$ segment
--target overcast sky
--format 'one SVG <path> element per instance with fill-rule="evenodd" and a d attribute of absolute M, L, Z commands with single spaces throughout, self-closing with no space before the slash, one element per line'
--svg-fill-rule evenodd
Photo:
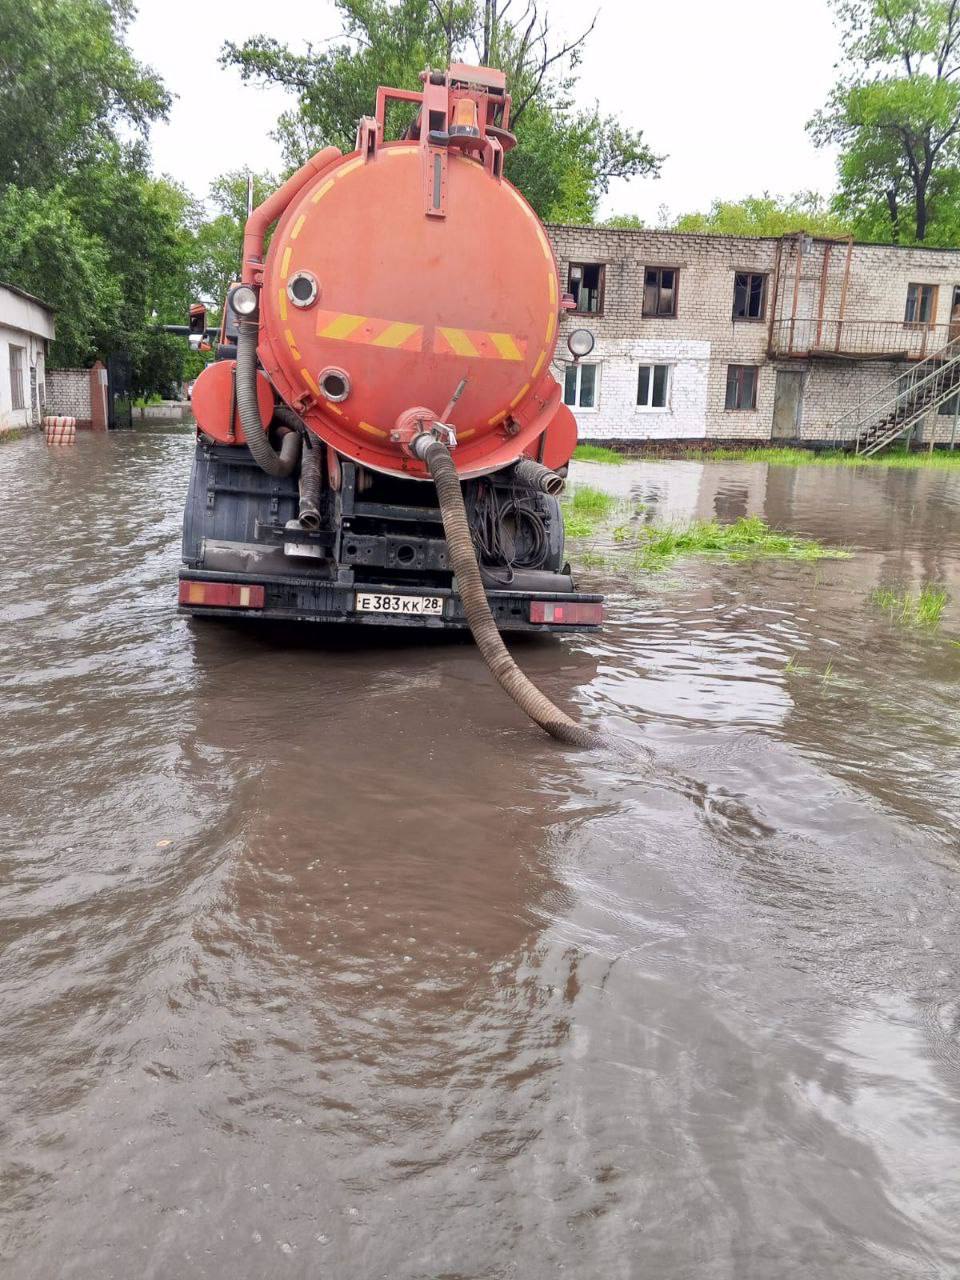
<path fill-rule="evenodd" d="M 635 213 L 655 225 L 661 204 L 675 214 L 706 208 L 714 197 L 734 199 L 766 190 L 780 195 L 810 189 L 827 193 L 834 186 L 834 155 L 814 149 L 803 130 L 806 120 L 824 100 L 835 77 L 837 43 L 826 0 L 654 0 L 544 0 L 557 33 L 574 34 L 599 10 L 597 24 L 584 52 L 578 98 L 618 115 L 624 124 L 641 130 L 654 151 L 668 156 L 660 179 L 616 183 L 600 213 Z M 294 100 L 281 91 L 244 85 L 235 71 L 222 69 L 216 61 L 223 42 L 265 33 L 300 49 L 306 37 L 316 43 L 338 32 L 333 0 L 232 1 L 231 5 L 142 0 L 129 40 L 137 56 L 157 69 L 176 98 L 167 124 L 153 131 L 154 166 L 204 196 L 213 176 L 233 168 L 279 169 L 280 155 L 269 134 L 279 113 Z"/>

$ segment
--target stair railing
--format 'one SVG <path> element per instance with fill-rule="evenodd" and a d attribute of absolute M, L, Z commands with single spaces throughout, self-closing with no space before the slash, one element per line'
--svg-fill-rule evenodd
<path fill-rule="evenodd" d="M 959 388 L 956 376 L 960 363 L 960 334 L 930 356 L 914 365 L 906 375 L 899 374 L 879 388 L 875 395 L 864 404 L 858 404 L 836 419 L 829 428 L 830 436 L 836 443 L 855 442 L 855 452 L 860 453 L 864 445 L 863 438 L 869 427 L 895 415 L 902 408 L 907 408 L 922 398 L 924 413 Z M 906 430 L 910 414 L 906 413 L 902 430 Z"/>

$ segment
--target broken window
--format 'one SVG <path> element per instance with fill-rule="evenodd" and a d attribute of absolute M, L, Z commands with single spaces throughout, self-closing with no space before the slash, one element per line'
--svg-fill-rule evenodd
<path fill-rule="evenodd" d="M 674 317 L 677 313 L 678 272 L 675 268 L 646 267 L 642 313 L 644 317 Z"/>
<path fill-rule="evenodd" d="M 637 403 L 640 408 L 662 409 L 667 407 L 670 366 L 663 364 L 639 365 Z"/>
<path fill-rule="evenodd" d="M 567 365 L 564 382 L 564 403 L 569 406 L 581 409 L 593 409 L 597 408 L 598 378 L 598 365 L 578 362 Z"/>
<path fill-rule="evenodd" d="M 603 305 L 604 265 L 595 263 L 570 263 L 568 275 L 568 292 L 573 296 L 575 303 L 575 312 L 583 314 L 602 314 Z"/>
<path fill-rule="evenodd" d="M 756 406 L 757 390 L 759 367 L 751 365 L 731 365 L 727 367 L 725 410 L 754 410 Z"/>
<path fill-rule="evenodd" d="M 736 272 L 735 277 L 733 319 L 764 319 L 767 274 L 760 273 Z"/>
<path fill-rule="evenodd" d="M 905 311 L 905 323 L 916 325 L 931 325 L 934 320 L 938 286 L 931 284 L 909 283 Z"/>
<path fill-rule="evenodd" d="M 11 410 L 21 410 L 25 408 L 24 389 L 24 348 L 10 343 L 9 350 L 9 370 L 11 393 Z"/>

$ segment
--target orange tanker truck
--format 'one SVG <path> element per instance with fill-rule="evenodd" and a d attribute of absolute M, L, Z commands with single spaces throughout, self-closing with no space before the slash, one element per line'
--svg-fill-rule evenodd
<path fill-rule="evenodd" d="M 537 215 L 503 175 L 503 156 L 516 142 L 509 130 L 510 100 L 501 71 L 453 64 L 446 72 L 424 72 L 420 92 L 379 88 L 374 115 L 360 120 L 356 151 L 321 150 L 249 216 L 245 229 L 241 281 L 230 290 L 216 358 L 197 379 L 192 395 L 198 438 L 185 515 L 180 610 L 197 617 L 241 617 L 472 629 L 497 678 L 518 700 L 513 671 L 531 696 L 541 697 L 510 662 L 497 630 L 553 632 L 596 628 L 602 621 L 602 597 L 577 592 L 566 561 L 559 495 L 576 440 L 576 425 L 554 375 L 559 319 L 571 300 L 563 296 L 552 249 Z M 409 102 L 413 121 L 399 142 L 383 139 L 387 106 Z M 566 716 L 545 704 L 524 708 L 551 733 Z M 593 335 L 578 329 L 567 342 L 573 361 L 592 350 Z"/>

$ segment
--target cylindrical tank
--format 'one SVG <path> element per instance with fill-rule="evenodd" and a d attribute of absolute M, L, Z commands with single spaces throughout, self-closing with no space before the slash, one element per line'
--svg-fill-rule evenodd
<path fill-rule="evenodd" d="M 557 268 L 549 241 L 536 214 L 512 185 L 471 153 L 427 147 L 421 140 L 367 147 L 326 167 L 294 196 L 276 227 L 263 268 L 259 348 L 262 365 L 280 395 L 303 417 L 310 429 L 341 453 L 370 468 L 425 479 L 425 465 L 407 451 L 394 430 L 403 412 L 421 406 L 440 418 L 463 381 L 465 385 L 448 417 L 456 432 L 455 463 L 462 476 L 482 474 L 519 458 L 557 416 L 568 417 L 551 371 L 561 303 Z"/>

